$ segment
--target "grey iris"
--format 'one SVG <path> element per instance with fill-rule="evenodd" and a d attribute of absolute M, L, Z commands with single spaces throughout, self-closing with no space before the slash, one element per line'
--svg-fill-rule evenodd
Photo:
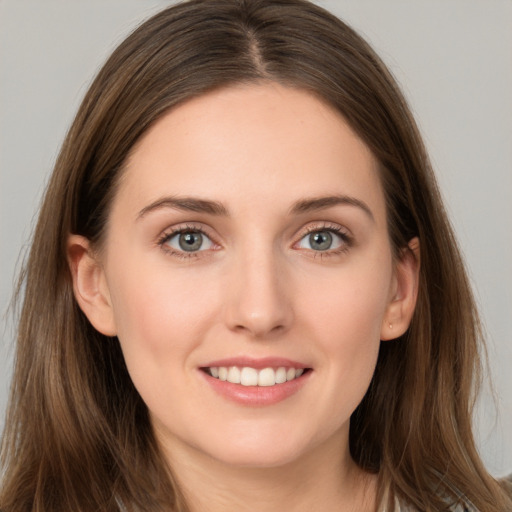
<path fill-rule="evenodd" d="M 321 231 L 319 232 L 314 232 L 309 235 L 309 241 L 311 249 L 321 251 L 327 250 L 331 247 L 332 243 L 332 234 L 327 231 Z"/>
<path fill-rule="evenodd" d="M 179 245 L 182 250 L 189 252 L 196 251 L 200 249 L 203 241 L 203 237 L 201 233 L 193 232 L 184 233 L 180 234 L 179 239 Z"/>

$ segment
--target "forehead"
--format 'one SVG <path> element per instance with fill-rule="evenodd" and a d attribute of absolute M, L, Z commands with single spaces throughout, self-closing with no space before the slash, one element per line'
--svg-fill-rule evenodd
<path fill-rule="evenodd" d="M 176 194 L 198 196 L 238 205 L 260 205 L 271 199 L 284 205 L 306 196 L 341 194 L 361 195 L 377 209 L 385 210 L 378 170 L 378 164 L 371 152 L 339 113 L 308 92 L 272 83 L 264 83 L 229 87 L 211 92 L 180 105 L 165 115 L 150 128 L 134 148 L 127 163 L 118 195 L 134 206 L 141 206 L 159 196 Z"/>

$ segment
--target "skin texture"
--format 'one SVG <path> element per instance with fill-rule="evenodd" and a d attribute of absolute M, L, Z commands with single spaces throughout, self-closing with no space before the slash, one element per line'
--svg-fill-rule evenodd
<path fill-rule="evenodd" d="M 86 239 L 73 234 L 68 243 L 77 300 L 94 326 L 105 334 L 118 336 L 132 380 L 149 408 L 156 436 L 196 510 L 254 509 L 255 500 L 260 500 L 261 510 L 276 510 L 286 504 L 292 510 L 341 510 L 340 505 L 371 511 L 373 481 L 359 474 L 348 453 L 349 417 L 362 399 L 372 377 L 381 340 L 391 340 L 406 331 L 415 305 L 418 265 L 416 240 L 399 262 L 393 260 L 386 224 L 386 207 L 375 158 L 340 115 L 307 92 L 268 83 L 224 88 L 180 105 L 156 123 L 132 151 L 111 210 L 105 242 L 100 253 L 93 252 Z M 237 403 L 215 392 L 200 368 L 215 360 L 237 357 L 282 357 L 312 369 L 298 392 L 272 405 L 254 406 Z M 221 212 L 191 211 L 160 202 L 164 198 L 193 198 L 220 203 Z M 188 253 L 180 249 L 178 229 L 205 233 L 200 250 Z M 301 211 L 297 211 L 297 202 L 328 196 L 349 197 L 351 201 Z M 312 249 L 309 232 L 330 232 L 334 242 L 328 250 Z M 368 498 L 363 506 L 363 488 Z"/>

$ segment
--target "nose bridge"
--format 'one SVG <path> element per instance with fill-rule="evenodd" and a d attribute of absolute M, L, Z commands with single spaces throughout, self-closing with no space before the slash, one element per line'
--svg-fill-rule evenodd
<path fill-rule="evenodd" d="M 293 315 L 291 302 L 287 289 L 287 282 L 283 259 L 272 243 L 262 241 L 240 248 L 235 257 L 232 268 L 233 272 L 230 285 L 231 291 L 227 315 L 230 328 L 240 331 L 244 331 L 256 337 L 263 337 L 271 333 L 284 330 L 289 327 Z"/>

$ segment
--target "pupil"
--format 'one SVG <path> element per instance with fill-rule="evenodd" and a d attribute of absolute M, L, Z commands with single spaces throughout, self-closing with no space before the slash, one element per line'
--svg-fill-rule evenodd
<path fill-rule="evenodd" d="M 332 243 L 332 235 L 326 231 L 312 233 L 309 238 L 310 243 L 310 247 L 315 250 L 326 250 L 330 248 Z"/>
<path fill-rule="evenodd" d="M 179 244 L 181 249 L 188 252 L 199 250 L 202 244 L 202 235 L 199 233 L 185 233 L 179 236 Z"/>

